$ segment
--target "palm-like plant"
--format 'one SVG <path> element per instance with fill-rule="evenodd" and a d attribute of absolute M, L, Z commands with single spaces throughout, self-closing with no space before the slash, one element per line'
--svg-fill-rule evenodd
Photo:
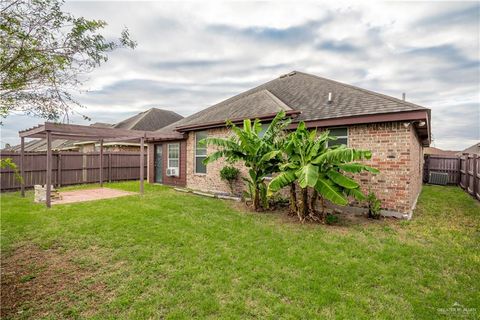
<path fill-rule="evenodd" d="M 279 165 L 281 161 L 280 155 L 282 151 L 279 147 L 283 130 L 290 124 L 291 120 L 285 118 L 285 112 L 281 112 L 276 115 L 262 136 L 262 129 L 261 122 L 257 119 L 252 123 L 250 119 L 244 120 L 241 129 L 228 120 L 227 125 L 231 130 L 235 134 L 228 138 L 206 138 L 200 143 L 217 146 L 218 150 L 208 155 L 204 161 L 205 165 L 217 160 L 222 157 L 231 162 L 243 161 L 244 165 L 248 168 L 248 178 L 244 178 L 251 193 L 254 209 L 258 211 L 262 205 L 265 209 L 268 205 L 266 199 L 267 187 L 264 181 L 265 177 L 275 172 L 279 172 Z"/>
<path fill-rule="evenodd" d="M 318 194 L 323 199 L 328 200 L 335 204 L 344 205 L 348 204 L 347 196 L 352 196 L 359 200 L 365 199 L 358 183 L 343 174 L 360 172 L 365 170 L 376 174 L 378 170 L 360 163 L 353 163 L 356 161 L 371 158 L 371 152 L 364 150 L 356 150 L 342 146 L 328 148 L 328 141 L 335 139 L 326 131 L 318 135 L 316 130 L 309 131 L 302 121 L 298 126 L 296 131 L 292 132 L 286 139 L 283 149 L 283 163 L 279 166 L 281 173 L 272 180 L 267 188 L 269 196 L 282 188 L 297 182 L 301 189 L 301 199 L 300 204 L 290 208 L 296 208 L 299 219 L 303 221 L 309 216 L 315 213 L 314 205 Z M 313 189 L 313 193 L 310 208 L 308 204 L 309 188 Z"/>

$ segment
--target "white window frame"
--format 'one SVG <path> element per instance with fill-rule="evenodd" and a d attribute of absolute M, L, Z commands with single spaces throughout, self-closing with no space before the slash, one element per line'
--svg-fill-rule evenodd
<path fill-rule="evenodd" d="M 336 136 L 337 140 L 339 139 L 343 139 L 343 138 L 347 140 L 346 146 L 348 147 L 349 145 L 349 127 L 335 127 L 331 128 L 328 128 L 329 132 L 330 131 L 333 129 L 346 129 L 346 135 L 344 136 Z M 327 141 L 327 147 L 329 146 L 330 142 L 331 141 Z"/>
<path fill-rule="evenodd" d="M 180 164 L 180 143 L 170 143 L 168 144 L 167 145 L 167 169 L 174 168 L 175 168 L 178 170 L 179 170 Z M 170 147 L 176 145 L 178 149 L 178 157 L 176 158 L 171 158 L 170 155 Z M 170 163 L 171 160 L 176 160 L 178 164 L 178 166 L 171 166 Z"/>
<path fill-rule="evenodd" d="M 197 158 L 201 158 L 205 159 L 207 156 L 207 147 L 201 148 L 205 150 L 205 155 L 197 155 L 197 133 L 199 133 L 204 132 L 207 137 L 208 135 L 207 131 L 197 131 L 195 132 L 194 133 L 194 169 L 193 167 L 194 174 L 199 175 L 206 175 L 208 170 L 206 164 L 205 167 L 205 172 L 197 172 Z"/>

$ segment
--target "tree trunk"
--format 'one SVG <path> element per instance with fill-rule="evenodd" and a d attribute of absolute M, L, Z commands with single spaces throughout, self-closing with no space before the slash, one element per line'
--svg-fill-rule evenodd
<path fill-rule="evenodd" d="M 325 205 L 324 198 L 322 197 L 320 197 L 321 207 L 322 207 L 321 214 L 321 219 L 324 220 L 326 216 L 325 213 Z"/>
<path fill-rule="evenodd" d="M 310 200 L 310 209 L 312 214 L 315 214 L 316 212 L 316 203 L 318 199 L 318 194 L 317 190 L 314 189 L 312 196 Z"/>
<path fill-rule="evenodd" d="M 301 221 L 303 221 L 308 214 L 308 190 L 307 188 L 303 188 L 301 192 L 302 192 L 302 203 L 300 215 L 301 215 Z"/>
<path fill-rule="evenodd" d="M 290 186 L 290 213 L 294 215 L 296 214 L 298 209 L 297 206 L 296 187 L 295 183 L 292 183 Z"/>
<path fill-rule="evenodd" d="M 258 186 L 259 185 L 255 185 L 254 197 L 253 201 L 254 209 L 255 211 L 259 211 L 260 205 L 260 196 Z"/>

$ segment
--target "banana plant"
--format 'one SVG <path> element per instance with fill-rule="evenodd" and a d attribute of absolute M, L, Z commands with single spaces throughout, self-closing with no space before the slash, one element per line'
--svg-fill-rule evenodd
<path fill-rule="evenodd" d="M 263 134 L 260 120 L 256 119 L 252 122 L 249 118 L 243 121 L 243 127 L 238 127 L 230 121 L 227 121 L 227 126 L 234 134 L 228 138 L 205 138 L 200 142 L 206 145 L 212 145 L 217 147 L 216 151 L 208 155 L 204 162 L 206 164 L 213 162 L 224 157 L 227 161 L 232 163 L 240 161 L 248 168 L 248 177 L 244 178 L 250 191 L 253 204 L 255 210 L 268 207 L 268 203 L 266 194 L 267 188 L 264 180 L 266 176 L 280 171 L 279 166 L 281 162 L 281 155 L 282 151 L 279 147 L 283 132 L 291 122 L 290 118 L 285 118 L 285 112 L 282 111 L 276 115 Z"/>
<path fill-rule="evenodd" d="M 318 134 L 316 130 L 308 130 L 302 121 L 295 131 L 288 135 L 283 150 L 283 162 L 279 167 L 281 172 L 269 183 L 267 195 L 271 195 L 284 187 L 297 183 L 301 190 L 301 198 L 300 205 L 296 205 L 298 218 L 302 221 L 309 215 L 308 199 L 309 195 L 309 188 L 313 189 L 314 197 L 318 195 L 322 198 L 339 205 L 347 205 L 349 195 L 359 200 L 364 200 L 365 196 L 360 190 L 360 185 L 354 180 L 344 174 L 365 171 L 373 173 L 378 173 L 377 169 L 353 161 L 358 161 L 371 158 L 371 152 L 367 150 L 357 150 L 341 146 L 328 147 L 328 141 L 336 138 L 329 136 L 328 130 Z"/>

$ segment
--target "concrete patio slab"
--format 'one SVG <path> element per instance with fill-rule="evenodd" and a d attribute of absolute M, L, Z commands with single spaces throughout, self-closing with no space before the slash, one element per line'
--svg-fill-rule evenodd
<path fill-rule="evenodd" d="M 97 188 L 95 189 L 78 190 L 70 191 L 60 192 L 61 199 L 52 199 L 52 204 L 63 204 L 81 202 L 97 200 L 104 199 L 114 198 L 131 195 L 135 195 L 139 193 L 119 190 L 107 188 Z"/>

